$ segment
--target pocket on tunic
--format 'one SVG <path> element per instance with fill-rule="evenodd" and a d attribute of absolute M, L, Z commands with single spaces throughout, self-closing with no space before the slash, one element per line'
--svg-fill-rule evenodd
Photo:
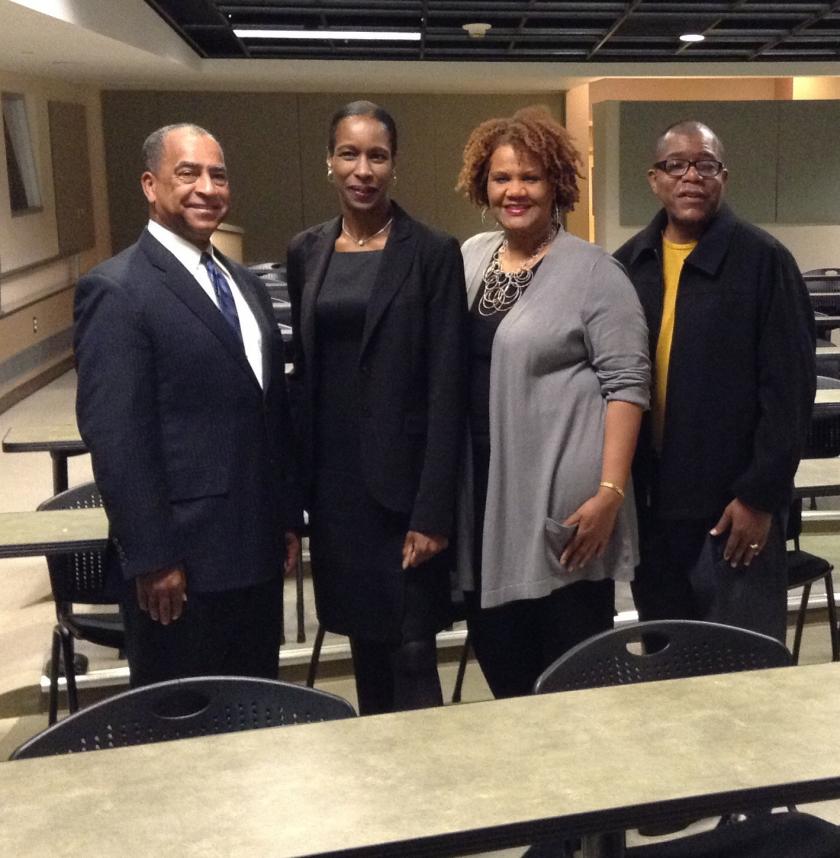
<path fill-rule="evenodd" d="M 546 517 L 544 530 L 546 543 L 546 550 L 549 556 L 559 563 L 562 554 L 569 541 L 573 538 L 577 529 L 577 525 L 569 526 L 549 517 Z"/>

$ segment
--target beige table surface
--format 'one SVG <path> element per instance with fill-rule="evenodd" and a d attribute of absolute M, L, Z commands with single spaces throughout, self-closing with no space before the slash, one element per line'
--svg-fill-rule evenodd
<path fill-rule="evenodd" d="M 3 448 L 6 452 L 33 451 L 49 451 L 69 447 L 75 450 L 84 447 L 77 425 L 73 424 L 47 424 L 19 425 L 10 427 L 3 439 Z"/>
<path fill-rule="evenodd" d="M 145 746 L 0 764 L 0 838 L 5 854 L 27 856 L 190 856 L 447 855 L 533 842 L 562 829 L 580 832 L 627 828 L 686 809 L 706 816 L 750 806 L 840 798 L 840 757 L 826 750 L 840 747 L 840 664 L 824 664 L 505 700 L 321 724 L 261 730 Z"/>
<path fill-rule="evenodd" d="M 795 494 L 802 497 L 830 496 L 840 494 L 840 457 L 805 459 L 800 461 L 795 477 Z"/>
<path fill-rule="evenodd" d="M 104 548 L 109 525 L 103 508 L 35 511 L 0 513 L 0 558 L 31 556 L 60 553 L 70 550 L 94 550 Z"/>

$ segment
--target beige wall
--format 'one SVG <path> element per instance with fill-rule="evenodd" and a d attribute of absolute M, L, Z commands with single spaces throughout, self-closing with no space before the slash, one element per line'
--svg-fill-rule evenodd
<path fill-rule="evenodd" d="M 614 101 L 606 111 L 595 111 L 594 135 L 596 155 L 593 182 L 594 234 L 588 236 L 612 252 L 639 230 L 637 226 L 622 226 L 619 219 L 619 154 L 621 147 L 618 117 L 618 101 L 658 101 L 667 100 L 726 101 L 819 99 L 840 99 L 840 78 L 778 78 L 756 79 L 730 78 L 726 79 L 670 79 L 656 80 L 628 79 L 604 79 L 569 92 L 568 102 L 580 105 L 588 100 L 589 110 L 604 101 Z M 837 265 L 840 242 L 840 225 L 766 223 L 760 225 L 781 240 L 792 252 L 802 270 Z M 658 129 L 651 129 L 651 140 Z"/>
<path fill-rule="evenodd" d="M 283 259 L 287 243 L 297 231 L 336 215 L 335 191 L 326 179 L 326 143 L 330 116 L 346 102 L 360 97 L 359 93 L 331 94 L 147 92 L 109 91 L 103 97 L 111 219 L 115 251 L 135 241 L 148 215 L 139 188 L 139 148 L 147 132 L 173 121 L 194 121 L 216 134 L 223 143 L 231 177 L 233 204 L 228 221 L 244 228 L 244 256 L 247 263 Z M 510 113 L 537 100 L 548 105 L 560 119 L 563 115 L 563 96 L 503 95 L 364 94 L 393 113 L 399 130 L 398 179 L 392 196 L 415 216 L 462 239 L 482 228 L 479 213 L 454 191 L 464 143 L 473 127 L 484 119 Z"/>
<path fill-rule="evenodd" d="M 35 151 L 43 206 L 40 212 L 12 217 L 10 211 L 4 142 L 0 134 L 0 409 L 14 401 L 13 392 L 58 367 L 66 365 L 70 356 L 69 335 L 72 322 L 72 286 L 79 274 L 110 255 L 110 236 L 108 220 L 100 99 L 98 90 L 67 84 L 61 81 L 24 77 L 0 72 L 0 91 L 25 95 Z M 64 258 L 58 258 L 58 236 L 55 215 L 48 121 L 48 103 L 52 99 L 82 104 L 86 107 L 96 243 L 92 249 Z"/>

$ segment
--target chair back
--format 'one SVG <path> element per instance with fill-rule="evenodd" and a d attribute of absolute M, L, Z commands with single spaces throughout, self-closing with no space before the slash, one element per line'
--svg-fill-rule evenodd
<path fill-rule="evenodd" d="M 349 701 L 323 691 L 280 681 L 248 677 L 215 676 L 176 679 L 129 690 L 74 713 L 33 737 L 16 749 L 9 759 L 20 759 L 168 741 L 182 738 L 355 717 L 356 713 Z"/>
<path fill-rule="evenodd" d="M 774 638 L 748 630 L 715 623 L 687 620 L 665 620 L 640 623 L 608 631 L 592 637 L 568 651 L 545 670 L 535 684 L 534 693 L 546 693 L 766 668 L 791 665 L 791 656 L 785 646 Z"/>
<path fill-rule="evenodd" d="M 69 605 L 75 602 L 91 604 L 109 604 L 114 602 L 113 594 L 106 594 L 106 571 L 103 551 L 87 551 L 81 552 L 50 555 L 47 560 L 53 594 L 58 606 L 69 611 Z M 102 507 L 102 499 L 94 482 L 88 482 L 72 488 L 50 498 L 39 505 L 37 510 L 58 510 Z"/>

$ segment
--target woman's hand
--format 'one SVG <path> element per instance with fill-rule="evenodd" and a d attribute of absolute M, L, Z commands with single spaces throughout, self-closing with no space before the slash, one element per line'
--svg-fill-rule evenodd
<path fill-rule="evenodd" d="M 567 545 L 560 558 L 561 562 L 570 572 L 588 564 L 593 558 L 602 557 L 614 528 L 616 517 L 623 501 L 622 497 L 611 488 L 601 487 L 596 495 L 591 497 L 562 523 L 568 526 L 578 526 L 575 535 Z"/>
<path fill-rule="evenodd" d="M 402 569 L 413 568 L 420 565 L 445 549 L 449 543 L 448 537 L 440 535 L 428 535 L 415 531 L 407 531 L 402 550 Z"/>

